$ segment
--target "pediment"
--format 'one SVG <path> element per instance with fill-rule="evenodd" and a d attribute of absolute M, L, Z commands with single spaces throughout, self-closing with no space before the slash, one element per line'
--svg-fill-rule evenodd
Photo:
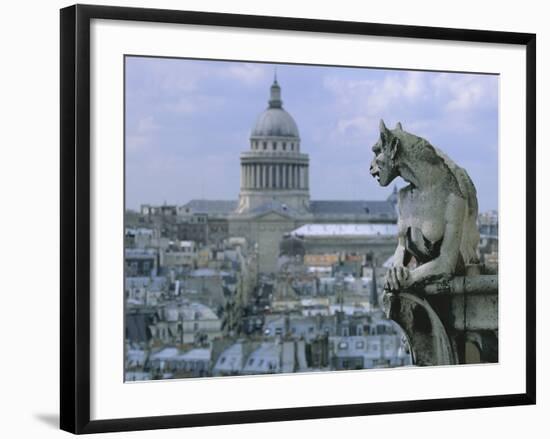
<path fill-rule="evenodd" d="M 258 220 L 267 221 L 287 221 L 293 218 L 289 215 L 287 215 L 283 214 L 276 211 L 268 211 L 270 212 L 265 212 L 254 217 Z"/>

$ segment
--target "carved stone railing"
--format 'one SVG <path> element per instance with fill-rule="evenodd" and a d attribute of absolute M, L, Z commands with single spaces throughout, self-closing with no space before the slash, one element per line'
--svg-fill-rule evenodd
<path fill-rule="evenodd" d="M 458 276 L 429 283 L 417 288 L 395 292 L 385 292 L 383 299 L 384 307 L 387 317 L 399 324 L 405 333 L 411 350 L 414 365 L 447 365 L 498 361 L 498 275 L 487 275 L 475 274 L 468 276 Z"/>

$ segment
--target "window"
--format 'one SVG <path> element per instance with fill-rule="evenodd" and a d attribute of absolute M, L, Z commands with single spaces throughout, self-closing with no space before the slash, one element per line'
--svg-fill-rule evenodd
<path fill-rule="evenodd" d="M 249 362 L 248 363 L 249 366 L 252 366 L 254 362 L 254 358 L 250 358 Z"/>
<path fill-rule="evenodd" d="M 282 144 L 282 148 L 285 152 L 286 150 L 286 142 L 283 142 Z"/>
<path fill-rule="evenodd" d="M 277 142 L 275 142 L 271 143 L 273 144 L 273 150 L 276 151 L 277 149 Z"/>
<path fill-rule="evenodd" d="M 346 342 L 340 342 L 338 345 L 338 347 L 340 350 L 347 349 L 348 347 L 348 343 Z"/>
<path fill-rule="evenodd" d="M 223 357 L 221 357 L 220 362 L 220 364 L 223 364 L 225 362 L 226 358 L 225 356 Z"/>
<path fill-rule="evenodd" d="M 364 345 L 365 345 L 363 341 L 357 341 L 355 345 L 356 349 L 364 349 Z"/>
<path fill-rule="evenodd" d="M 266 150 L 267 148 L 267 142 L 264 141 L 263 144 L 263 149 Z"/>

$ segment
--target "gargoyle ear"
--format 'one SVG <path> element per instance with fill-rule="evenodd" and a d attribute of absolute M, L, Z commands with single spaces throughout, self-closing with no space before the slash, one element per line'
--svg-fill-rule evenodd
<path fill-rule="evenodd" d="M 403 130 L 401 122 L 397 122 L 395 129 L 401 130 L 401 131 Z"/>
<path fill-rule="evenodd" d="M 382 118 L 380 121 L 379 127 L 380 133 L 386 133 L 387 131 L 386 125 L 385 124 Z"/>
<path fill-rule="evenodd" d="M 398 138 L 396 137 L 394 137 L 391 142 L 390 147 L 390 156 L 392 160 L 395 159 L 396 156 L 398 152 L 400 146 L 400 142 Z"/>

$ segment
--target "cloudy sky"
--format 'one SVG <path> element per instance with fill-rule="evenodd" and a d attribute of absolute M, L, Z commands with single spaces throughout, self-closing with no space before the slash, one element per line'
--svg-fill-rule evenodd
<path fill-rule="evenodd" d="M 477 188 L 480 210 L 498 209 L 498 77 L 487 75 L 313 66 L 277 65 L 277 77 L 282 89 L 283 107 L 296 119 L 301 135 L 301 150 L 310 155 L 310 183 L 312 199 L 385 199 L 392 188 L 380 188 L 367 172 L 372 157 L 371 146 L 377 141 L 379 120 L 383 118 L 390 129 L 400 120 L 405 130 L 426 138 L 468 171 Z M 237 199 L 239 188 L 239 153 L 249 148 L 249 135 L 257 117 L 267 106 L 275 65 L 269 64 L 128 57 L 126 63 L 126 198 L 128 208 L 138 208 L 141 203 L 182 204 L 194 198 L 221 199 Z M 399 179 L 398 188 L 405 183 Z"/>

